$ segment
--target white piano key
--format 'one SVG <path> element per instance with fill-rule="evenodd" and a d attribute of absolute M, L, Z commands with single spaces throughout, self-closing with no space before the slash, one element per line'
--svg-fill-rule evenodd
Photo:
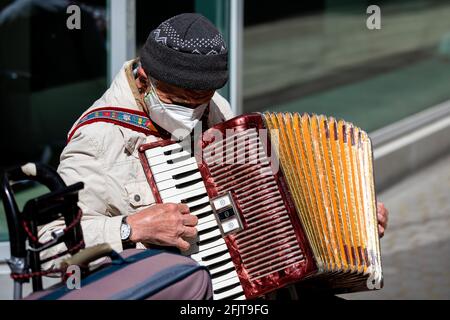
<path fill-rule="evenodd" d="M 218 246 L 224 244 L 225 244 L 223 237 L 217 239 L 217 240 L 202 244 L 199 244 L 198 246 L 200 254 L 203 250 L 213 249 Z M 219 252 L 220 250 L 216 251 Z"/>
<path fill-rule="evenodd" d="M 213 259 L 209 260 L 201 260 L 201 264 L 208 267 L 216 263 L 223 262 L 229 262 L 231 261 L 231 257 L 229 253 L 228 252 L 224 252 L 223 254 Z M 214 269 L 213 267 L 212 269 Z"/>
<path fill-rule="evenodd" d="M 216 221 L 216 220 L 212 221 L 197 226 L 197 230 L 200 234 L 200 232 L 213 227 L 217 227 L 218 229 L 218 225 Z"/>
<path fill-rule="evenodd" d="M 196 206 L 202 204 L 208 203 L 209 205 L 209 198 L 206 194 L 205 192 L 205 196 L 197 200 L 191 202 L 190 201 L 188 205 L 191 207 Z"/>
<path fill-rule="evenodd" d="M 179 174 L 187 172 L 194 170 L 198 170 L 198 166 L 197 163 L 192 163 L 185 166 L 175 168 L 175 169 L 169 171 L 165 171 L 155 174 L 152 168 L 153 177 L 156 183 L 166 180 L 174 179 L 173 178 L 173 176 Z"/>
<path fill-rule="evenodd" d="M 216 228 L 218 229 L 215 229 L 207 233 L 206 233 L 199 235 L 198 236 L 198 242 L 199 240 L 200 244 L 199 247 L 201 247 L 202 245 L 206 245 L 209 243 L 200 243 L 202 242 L 209 240 L 213 241 L 213 238 L 217 238 L 217 237 L 222 235 L 220 232 L 219 227 Z"/>
<path fill-rule="evenodd" d="M 197 173 L 192 174 L 189 176 L 179 179 L 175 180 L 176 179 L 168 179 L 160 182 L 156 182 L 157 186 L 157 187 L 160 192 L 167 189 L 175 187 L 177 185 L 191 181 L 202 178 L 200 172 L 195 172 Z"/>
<path fill-rule="evenodd" d="M 213 288 L 220 283 L 221 283 L 224 281 L 238 277 L 238 276 L 235 269 L 234 270 L 230 270 L 230 272 L 224 274 L 218 277 L 213 278 L 212 281 Z"/>
<path fill-rule="evenodd" d="M 172 164 L 165 163 L 154 165 L 150 162 L 149 163 L 151 169 L 153 174 L 155 175 L 159 173 L 171 170 L 192 164 L 197 164 L 196 161 L 195 157 L 192 157 L 182 161 L 176 162 Z"/>
<path fill-rule="evenodd" d="M 199 253 L 193 254 L 191 256 L 194 260 L 198 261 L 217 253 L 223 251 L 228 250 L 226 245 L 223 239 L 218 239 L 223 241 L 215 241 L 218 243 L 214 246 L 209 248 L 203 248 Z"/>
<path fill-rule="evenodd" d="M 233 299 L 234 300 L 246 300 L 246 298 L 245 294 L 243 294 Z"/>
<path fill-rule="evenodd" d="M 183 193 L 184 194 L 174 196 L 162 197 L 163 204 L 164 203 L 181 203 L 182 200 L 185 200 L 194 197 L 202 195 L 206 195 L 206 190 L 204 186 L 203 187 L 198 189 Z M 190 205 L 190 202 L 186 204 Z"/>
<path fill-rule="evenodd" d="M 231 296 L 241 292 L 243 293 L 243 289 L 241 286 L 237 286 L 220 294 L 214 294 L 213 292 L 213 299 L 216 300 L 220 300 L 225 299 Z"/>
<path fill-rule="evenodd" d="M 161 147 L 158 147 L 146 150 L 145 153 L 145 154 L 147 158 L 148 159 L 164 154 L 164 152 L 179 149 L 183 147 L 182 144 L 178 143 L 175 143 Z"/>
<path fill-rule="evenodd" d="M 221 233 L 218 226 L 217 229 L 215 229 L 207 233 L 199 235 L 198 236 L 199 241 L 202 242 L 210 239 L 216 237 L 221 236 Z M 202 245 L 201 243 L 200 246 Z M 202 244 L 205 245 L 207 244 Z M 204 225 L 206 225 L 205 223 Z"/>
<path fill-rule="evenodd" d="M 209 211 L 212 211 L 212 208 L 209 204 L 199 209 L 192 211 L 191 210 L 191 214 L 196 215 L 200 215 Z M 191 207 L 193 207 L 190 204 L 188 205 Z"/>
<path fill-rule="evenodd" d="M 159 191 L 161 198 L 166 198 L 175 196 L 180 195 L 184 195 L 191 191 L 196 190 L 202 188 L 205 194 L 206 190 L 203 181 L 199 181 L 191 185 L 180 188 L 175 187 L 164 190 L 159 190 Z"/>
<path fill-rule="evenodd" d="M 232 261 L 231 261 L 227 263 L 218 267 L 211 269 L 210 270 L 211 275 L 213 276 L 218 273 L 225 271 L 225 270 L 233 268 L 234 271 L 234 265 Z"/>
<path fill-rule="evenodd" d="M 164 163 L 166 163 L 169 161 L 177 162 L 178 159 L 186 157 L 192 157 L 190 151 L 186 151 L 184 150 L 173 154 L 167 155 L 162 154 L 162 155 L 154 157 L 150 159 L 149 158 L 149 163 L 153 166 Z"/>
<path fill-rule="evenodd" d="M 213 290 L 219 290 L 231 285 L 240 284 L 240 281 L 235 271 L 234 270 L 235 275 L 233 275 L 228 279 L 226 279 L 220 282 L 213 283 Z"/>
<path fill-rule="evenodd" d="M 199 226 L 212 221 L 216 222 L 216 226 L 217 224 L 217 222 L 214 214 L 212 213 L 210 214 L 205 217 L 199 219 L 198 222 L 198 226 Z"/>

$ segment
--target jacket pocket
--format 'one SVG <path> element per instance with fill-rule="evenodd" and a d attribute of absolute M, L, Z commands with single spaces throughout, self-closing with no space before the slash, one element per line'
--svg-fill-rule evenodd
<path fill-rule="evenodd" d="M 144 207 L 149 206 L 155 203 L 155 201 L 151 190 L 146 180 L 142 182 L 136 182 L 130 183 L 125 186 L 130 207 L 130 211 L 132 212 L 136 211 L 136 209 Z"/>

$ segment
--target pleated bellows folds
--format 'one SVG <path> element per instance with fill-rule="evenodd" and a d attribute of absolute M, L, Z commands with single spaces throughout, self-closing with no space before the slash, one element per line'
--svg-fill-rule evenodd
<path fill-rule="evenodd" d="M 374 290 L 379 288 L 382 280 L 380 250 L 376 211 L 376 203 L 374 186 L 371 142 L 366 132 L 350 123 L 323 116 L 293 113 L 264 113 L 263 117 L 271 135 L 272 145 L 276 147 L 281 166 L 286 179 L 300 219 L 309 240 L 320 273 L 314 276 L 315 281 L 321 278 L 335 288 L 356 288 L 360 284 Z"/>

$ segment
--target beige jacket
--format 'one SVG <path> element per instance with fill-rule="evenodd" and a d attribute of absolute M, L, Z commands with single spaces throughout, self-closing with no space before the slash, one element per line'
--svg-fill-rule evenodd
<path fill-rule="evenodd" d="M 142 133 L 110 123 L 102 122 L 96 122 L 79 128 L 61 154 L 58 172 L 68 186 L 79 181 L 84 182 L 84 188 L 79 194 L 79 207 L 83 210 L 82 226 L 86 247 L 101 243 L 109 243 L 113 249 L 119 252 L 123 250 L 120 235 L 120 227 L 123 216 L 131 214 L 150 206 L 155 202 L 138 157 L 138 148 L 140 144 L 160 140 L 154 136 L 146 136 Z M 133 78 L 131 69 L 132 61 L 127 61 L 108 89 L 84 114 L 94 108 L 109 106 L 113 106 L 143 111 L 146 105 L 140 98 Z M 216 92 L 211 101 L 208 122 L 210 126 L 233 116 L 228 102 Z M 63 221 L 57 220 L 43 227 L 40 231 L 40 240 L 45 241 L 49 239 L 52 231 L 63 227 Z M 60 247 L 46 251 L 44 256 L 52 255 L 64 248 Z"/>

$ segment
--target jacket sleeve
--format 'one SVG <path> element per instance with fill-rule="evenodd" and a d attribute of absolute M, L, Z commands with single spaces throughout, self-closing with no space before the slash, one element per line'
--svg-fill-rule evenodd
<path fill-rule="evenodd" d="M 85 187 L 79 193 L 79 200 L 78 204 L 83 214 L 81 222 L 86 248 L 101 243 L 109 243 L 113 249 L 119 252 L 123 250 L 120 235 L 120 227 L 123 216 L 121 215 L 112 216 L 109 212 L 107 202 L 108 197 L 107 192 L 107 187 L 102 156 L 105 150 L 105 146 L 102 131 L 103 128 L 92 124 L 79 129 L 74 135 L 69 143 L 62 152 L 58 172 L 67 185 L 82 181 Z M 61 219 L 44 226 L 40 231 L 40 241 L 43 242 L 50 239 L 51 232 L 64 226 L 64 222 Z M 62 249 L 61 246 L 46 251 L 44 256 L 50 256 Z"/>

